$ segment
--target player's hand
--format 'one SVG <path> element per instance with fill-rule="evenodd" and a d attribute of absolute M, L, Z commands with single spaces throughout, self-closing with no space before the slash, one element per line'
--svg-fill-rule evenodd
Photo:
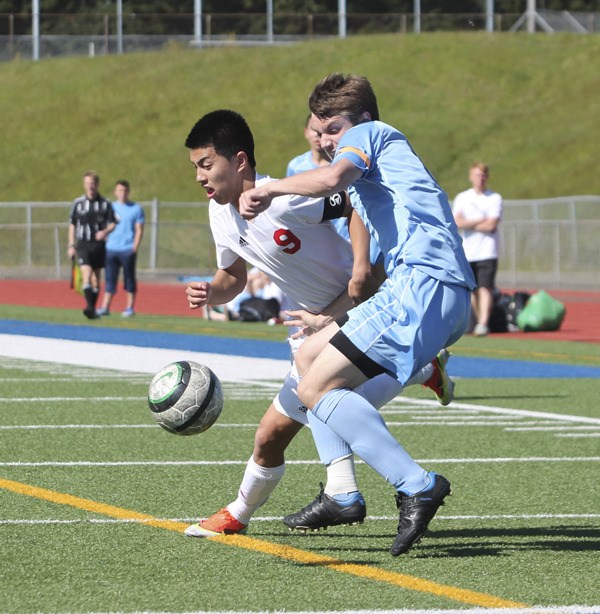
<path fill-rule="evenodd" d="M 245 219 L 250 220 L 255 218 L 260 213 L 266 210 L 270 205 L 273 198 L 269 192 L 266 185 L 257 188 L 253 188 L 242 193 L 239 202 L 239 211 L 241 216 Z"/>
<path fill-rule="evenodd" d="M 197 309 L 206 306 L 212 293 L 212 288 L 210 282 L 190 282 L 187 287 L 186 292 L 190 309 Z"/>
<path fill-rule="evenodd" d="M 290 327 L 298 327 L 299 331 L 289 336 L 293 339 L 311 335 L 325 327 L 328 323 L 328 319 L 321 315 L 312 313 L 306 310 L 288 310 L 284 312 L 288 319 L 284 320 L 283 323 Z"/>
<path fill-rule="evenodd" d="M 360 271 L 354 270 L 351 278 L 348 284 L 348 293 L 354 305 L 356 305 L 371 297 L 378 290 L 378 282 L 372 274 L 370 269 L 367 271 Z"/>

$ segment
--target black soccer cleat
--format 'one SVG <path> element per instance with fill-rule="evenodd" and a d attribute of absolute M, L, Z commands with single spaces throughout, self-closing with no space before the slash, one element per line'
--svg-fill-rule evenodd
<path fill-rule="evenodd" d="M 431 520 L 440 506 L 444 505 L 444 498 L 452 493 L 449 481 L 441 475 L 432 473 L 431 476 L 434 481 L 433 486 L 422 492 L 409 497 L 399 492 L 396 496 L 397 507 L 400 509 L 398 531 L 396 538 L 390 549 L 391 556 L 397 556 L 406 552 L 414 545 L 419 542 L 425 533 Z"/>
<path fill-rule="evenodd" d="M 83 310 L 83 314 L 89 319 L 96 319 L 100 317 L 96 312 L 97 311 L 93 308 L 88 307 Z"/>
<path fill-rule="evenodd" d="M 344 525 L 354 525 L 361 524 L 366 516 L 366 504 L 361 494 L 357 492 L 354 498 L 348 503 L 344 505 L 324 493 L 324 487 L 320 482 L 320 493 L 313 501 L 298 512 L 284 517 L 282 522 L 291 530 L 296 530 L 300 532 L 316 532 L 329 526 Z"/>

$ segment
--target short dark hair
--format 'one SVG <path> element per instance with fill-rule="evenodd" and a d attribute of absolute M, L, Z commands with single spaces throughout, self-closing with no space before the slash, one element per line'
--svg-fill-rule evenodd
<path fill-rule="evenodd" d="M 379 120 L 379 111 L 376 97 L 368 78 L 340 73 L 334 73 L 329 75 L 315 87 L 309 99 L 309 107 L 312 113 L 321 120 L 327 119 L 335 115 L 348 116 L 355 125 L 363 121 L 361 117 L 364 112 L 368 112 L 372 120 Z"/>
<path fill-rule="evenodd" d="M 205 115 L 194 125 L 185 142 L 185 146 L 190 149 L 195 149 L 212 146 L 218 155 L 228 158 L 235 156 L 238 152 L 243 151 L 247 155 L 249 163 L 252 168 L 257 167 L 254 152 L 254 141 L 252 133 L 245 119 L 239 113 L 229 110 L 216 110 Z"/>
<path fill-rule="evenodd" d="M 124 179 L 120 179 L 115 182 L 115 187 L 119 185 L 123 186 L 124 187 L 128 190 L 130 190 L 130 182 Z"/>

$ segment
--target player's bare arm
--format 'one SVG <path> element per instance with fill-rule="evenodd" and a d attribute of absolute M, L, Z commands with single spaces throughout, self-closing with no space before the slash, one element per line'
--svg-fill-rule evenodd
<path fill-rule="evenodd" d="M 247 280 L 246 262 L 239 257 L 231 266 L 225 269 L 219 269 L 215 274 L 211 282 L 193 282 L 189 283 L 186 292 L 188 298 L 188 302 L 191 309 L 195 309 L 208 305 L 206 304 L 219 305 L 227 303 L 237 296 L 245 287 Z"/>
<path fill-rule="evenodd" d="M 307 171 L 248 190 L 241 194 L 239 205 L 240 214 L 246 219 L 253 219 L 260 213 L 268 208 L 274 197 L 290 194 L 312 197 L 323 197 L 330 196 L 345 189 L 360 177 L 361 171 L 350 162 L 346 160 L 341 160 L 334 164 Z"/>
<path fill-rule="evenodd" d="M 357 213 L 351 210 L 348 218 L 349 230 L 354 260 L 352 276 L 348 284 L 348 294 L 354 305 L 365 300 L 374 294 L 377 289 L 379 284 L 374 281 L 370 259 L 370 249 L 371 237 L 360 217 Z"/>
<path fill-rule="evenodd" d="M 68 231 L 68 244 L 67 253 L 70 258 L 74 258 L 76 254 L 75 243 L 75 226 L 70 223 Z"/>

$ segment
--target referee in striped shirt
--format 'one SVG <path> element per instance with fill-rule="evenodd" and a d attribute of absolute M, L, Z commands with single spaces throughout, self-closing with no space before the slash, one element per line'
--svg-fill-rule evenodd
<path fill-rule="evenodd" d="M 105 265 L 106 249 L 105 244 L 107 235 L 116 227 L 116 219 L 111 202 L 99 194 L 98 188 L 100 181 L 99 175 L 94 171 L 87 171 L 83 176 L 84 194 L 73 201 L 71 209 L 68 239 L 68 255 L 72 260 L 76 257 L 81 270 L 82 287 L 86 302 L 86 306 L 83 312 L 87 318 L 94 319 L 98 317 L 96 313 L 96 303 L 98 298 L 101 272 Z"/>

